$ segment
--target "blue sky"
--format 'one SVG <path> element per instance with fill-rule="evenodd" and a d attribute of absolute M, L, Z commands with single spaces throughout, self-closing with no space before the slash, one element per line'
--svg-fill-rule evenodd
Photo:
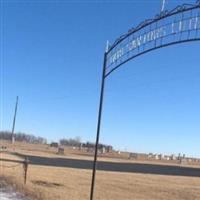
<path fill-rule="evenodd" d="M 1 3 L 1 27 L 3 27 L 1 34 L 1 84 L 1 130 L 11 130 L 16 95 L 20 98 L 16 130 L 45 137 L 50 141 L 65 137 L 73 137 L 80 136 L 83 141 L 95 141 L 97 116 L 103 55 L 107 39 L 112 43 L 117 37 L 136 25 L 143 20 L 154 16 L 160 11 L 160 1 L 49 1 L 26 1 L 8 0 Z M 114 145 L 116 149 L 144 152 L 165 153 L 183 153 L 187 155 L 200 157 L 200 127 L 199 123 L 200 115 L 200 77 L 199 58 L 200 44 L 194 43 L 178 45 L 155 51 L 131 61 L 112 74 L 106 82 L 104 109 L 100 142 Z M 183 3 L 183 1 L 167 1 L 167 8 L 169 9 Z M 187 3 L 195 2 L 187 0 Z"/>

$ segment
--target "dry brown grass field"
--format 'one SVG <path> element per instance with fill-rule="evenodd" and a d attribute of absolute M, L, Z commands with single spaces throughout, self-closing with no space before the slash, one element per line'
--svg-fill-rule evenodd
<path fill-rule="evenodd" d="M 95 200 L 200 200 L 200 177 L 172 176 L 135 173 L 112 172 L 102 171 L 97 171 L 97 175 L 95 191 Z M 34 199 L 51 200 L 88 200 L 90 189 L 92 171 L 84 169 L 76 169 L 64 167 L 55 167 L 30 164 L 28 168 L 28 178 L 26 186 L 23 186 L 23 169 L 22 164 L 14 167 L 15 163 L 1 162 L 0 165 L 0 176 L 6 178 L 9 184 L 11 184 L 18 190 Z M 66 155 L 62 156 L 56 155 L 56 150 L 48 148 L 47 146 L 39 145 L 29 145 L 21 143 L 16 143 L 15 148 L 9 144 L 4 142 L 4 145 L 8 146 L 8 151 L 20 152 L 26 154 L 38 155 L 46 157 L 69 157 L 75 159 L 92 159 L 92 157 L 88 155 L 81 155 L 77 154 L 71 150 L 66 151 Z M 1 158 L 16 159 L 16 160 L 21 159 L 16 156 L 10 155 L 4 152 L 1 152 Z M 125 162 L 124 159 L 117 158 L 112 161 L 115 162 Z M 111 158 L 99 158 L 102 160 L 112 160 Z"/>

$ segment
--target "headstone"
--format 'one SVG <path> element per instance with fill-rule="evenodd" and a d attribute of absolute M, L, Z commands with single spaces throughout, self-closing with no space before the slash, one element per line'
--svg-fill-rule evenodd
<path fill-rule="evenodd" d="M 58 153 L 60 155 L 64 155 L 64 148 L 60 147 L 59 146 L 57 154 Z"/>

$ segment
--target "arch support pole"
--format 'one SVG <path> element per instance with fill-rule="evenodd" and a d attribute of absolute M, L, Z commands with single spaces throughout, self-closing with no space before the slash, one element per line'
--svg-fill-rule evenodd
<path fill-rule="evenodd" d="M 99 109 L 98 116 L 97 129 L 96 138 L 95 149 L 93 165 L 92 179 L 91 186 L 90 196 L 90 200 L 93 200 L 94 198 L 95 179 L 96 177 L 97 160 L 98 152 L 99 140 L 101 124 L 102 112 L 103 105 L 104 93 L 105 82 L 106 76 L 105 78 L 106 70 L 106 62 L 107 54 L 105 51 L 104 55 L 103 68 L 102 76 L 101 89 L 100 96 Z"/>

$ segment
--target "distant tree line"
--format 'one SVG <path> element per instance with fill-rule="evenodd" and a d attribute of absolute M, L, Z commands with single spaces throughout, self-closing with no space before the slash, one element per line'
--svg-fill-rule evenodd
<path fill-rule="evenodd" d="M 60 145 L 66 146 L 70 146 L 77 147 L 81 146 L 81 138 L 79 137 L 74 138 L 64 139 L 64 138 L 59 140 Z"/>
<path fill-rule="evenodd" d="M 19 132 L 20 133 L 16 133 L 15 136 L 15 141 L 25 142 L 29 143 L 40 144 L 46 144 L 47 142 L 47 140 L 45 138 L 41 137 L 37 137 L 33 135 Z M 0 131 L 0 140 L 10 140 L 11 142 L 12 134 L 12 133 L 8 131 Z"/>
<path fill-rule="evenodd" d="M 68 138 L 70 139 L 64 138 L 59 140 L 59 143 L 55 142 L 52 142 L 52 146 L 59 146 L 57 145 L 73 147 L 88 148 L 94 148 L 95 146 L 95 144 L 90 142 L 81 142 L 81 138 L 80 137 L 76 137 L 74 138 Z M 15 141 L 31 143 L 38 144 L 47 144 L 47 140 L 46 139 L 42 137 L 38 137 L 33 135 L 19 132 L 15 134 Z M 11 141 L 12 137 L 12 133 L 9 131 L 0 131 L 0 140 L 7 140 Z M 108 145 L 100 144 L 98 146 L 99 149 L 106 148 L 112 149 L 112 146 Z"/>
<path fill-rule="evenodd" d="M 81 142 L 81 138 L 80 137 L 76 137 L 76 138 L 63 139 L 59 140 L 59 144 L 63 146 L 75 147 L 90 148 L 95 148 L 95 143 L 87 142 L 83 143 L 85 142 Z M 112 150 L 114 148 L 110 145 L 100 144 L 98 145 L 98 149 L 100 149 L 104 148 Z"/>
<path fill-rule="evenodd" d="M 87 142 L 86 143 L 82 143 L 82 147 L 89 148 L 95 148 L 95 143 Z M 107 145 L 99 143 L 98 145 L 98 149 L 107 148 L 113 149 L 114 148 L 110 145 Z"/>

